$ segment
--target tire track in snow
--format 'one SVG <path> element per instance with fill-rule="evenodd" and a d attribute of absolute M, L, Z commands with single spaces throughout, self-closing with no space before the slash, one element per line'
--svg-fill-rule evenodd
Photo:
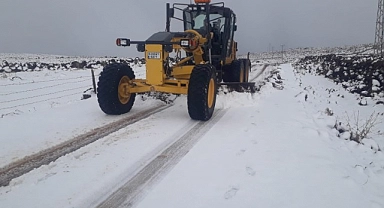
<path fill-rule="evenodd" d="M 134 176 L 106 199 L 97 206 L 99 208 L 126 207 L 132 207 L 137 204 L 144 195 L 146 191 L 152 187 L 156 182 L 160 180 L 189 152 L 199 139 L 221 119 L 227 111 L 226 109 L 216 110 L 216 114 L 210 120 L 205 122 L 201 121 L 196 124 L 188 131 L 182 135 L 170 146 L 159 154 Z"/>
<path fill-rule="evenodd" d="M 261 70 L 257 71 L 256 75 L 248 82 L 252 82 L 256 80 L 259 76 L 263 74 L 266 69 L 269 65 L 270 64 L 264 64 L 263 68 Z"/>
<path fill-rule="evenodd" d="M 148 117 L 153 114 L 160 112 L 172 106 L 172 104 L 168 104 L 170 105 L 157 106 L 131 116 L 129 116 L 101 127 L 97 128 L 86 133 L 69 140 L 50 148 L 41 151 L 32 155 L 24 157 L 24 158 L 17 161 L 11 163 L 1 168 L 0 169 L 0 187 L 9 185 L 10 181 L 31 171 L 36 168 L 38 168 L 43 165 L 46 165 L 69 153 L 73 152 L 81 148 L 125 127 Z"/>

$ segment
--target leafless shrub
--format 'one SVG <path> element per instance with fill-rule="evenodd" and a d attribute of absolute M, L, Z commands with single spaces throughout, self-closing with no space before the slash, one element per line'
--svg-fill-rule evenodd
<path fill-rule="evenodd" d="M 379 119 L 379 115 L 381 114 L 373 112 L 369 117 L 369 118 L 362 122 L 359 117 L 359 110 L 358 112 L 353 114 L 353 119 L 352 121 L 347 113 L 347 126 L 348 130 L 351 134 L 350 140 L 355 141 L 358 143 L 362 143 L 360 142 L 374 131 L 374 127 L 383 122 Z"/>

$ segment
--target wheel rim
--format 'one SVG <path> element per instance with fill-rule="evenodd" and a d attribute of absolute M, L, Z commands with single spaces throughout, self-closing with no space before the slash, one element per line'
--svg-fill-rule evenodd
<path fill-rule="evenodd" d="M 118 96 L 120 103 L 125 104 L 127 104 L 130 99 L 131 95 L 129 92 L 129 85 L 130 80 L 128 76 L 123 76 L 120 80 L 118 87 Z"/>
<path fill-rule="evenodd" d="M 214 102 L 215 90 L 215 82 L 213 78 L 211 78 L 209 83 L 208 92 L 208 108 L 212 108 Z"/>

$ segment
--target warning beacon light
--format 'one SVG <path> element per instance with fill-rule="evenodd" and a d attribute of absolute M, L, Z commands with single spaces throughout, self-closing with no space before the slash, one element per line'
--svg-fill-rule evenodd
<path fill-rule="evenodd" d="M 201 3 L 209 3 L 212 1 L 210 0 L 195 0 L 195 2 L 196 4 Z"/>

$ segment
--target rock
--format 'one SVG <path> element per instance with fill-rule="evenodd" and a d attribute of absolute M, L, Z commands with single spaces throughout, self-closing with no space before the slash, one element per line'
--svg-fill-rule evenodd
<path fill-rule="evenodd" d="M 368 104 L 366 100 L 362 101 L 364 100 L 360 100 L 358 104 L 361 106 L 367 106 Z"/>
<path fill-rule="evenodd" d="M 2 66 L 5 67 L 9 66 L 9 63 L 5 60 L 3 61 L 2 62 Z"/>
<path fill-rule="evenodd" d="M 381 85 L 379 81 L 375 79 L 372 80 L 372 85 L 378 87 L 382 86 Z"/>
<path fill-rule="evenodd" d="M 79 69 L 80 67 L 80 63 L 78 61 L 74 61 L 72 62 L 71 62 L 70 66 L 71 68 L 75 68 Z"/>
<path fill-rule="evenodd" d="M 86 67 L 87 63 L 86 61 L 82 61 L 79 65 L 80 70 L 81 69 L 84 69 Z"/>
<path fill-rule="evenodd" d="M 4 72 L 8 73 L 12 72 L 12 71 L 9 66 L 5 66 L 7 67 L 3 67 Z"/>

